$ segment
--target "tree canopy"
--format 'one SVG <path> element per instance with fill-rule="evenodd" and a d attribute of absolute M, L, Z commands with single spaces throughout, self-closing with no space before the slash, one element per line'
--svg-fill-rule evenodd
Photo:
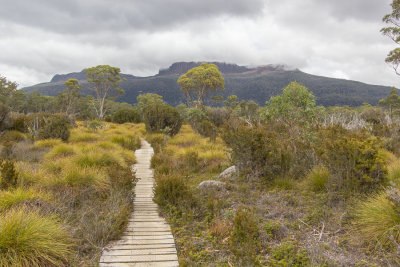
<path fill-rule="evenodd" d="M 382 33 L 392 39 L 396 44 L 400 44 L 400 0 L 393 0 L 391 5 L 392 9 L 391 13 L 384 16 L 382 21 L 388 24 L 392 26 L 382 28 L 381 31 Z M 396 48 L 391 50 L 387 56 L 385 62 L 392 64 L 395 71 L 397 75 L 400 75 L 398 69 L 400 65 L 400 48 Z"/>
<path fill-rule="evenodd" d="M 181 87 L 181 91 L 185 94 L 188 104 L 192 105 L 195 101 L 197 106 L 202 106 L 206 96 L 210 92 L 216 91 L 219 89 L 224 90 L 224 79 L 216 64 L 203 63 L 199 66 L 191 69 L 186 73 L 180 76 L 177 82 Z"/>
<path fill-rule="evenodd" d="M 392 118 L 393 110 L 396 109 L 400 108 L 400 97 L 398 94 L 398 90 L 394 87 L 393 87 L 390 92 L 388 96 L 384 99 L 382 99 L 379 101 L 379 105 L 383 106 L 389 109 L 390 114 L 390 118 Z"/>
<path fill-rule="evenodd" d="M 104 105 L 107 98 L 115 98 L 125 93 L 123 89 L 118 88 L 121 82 L 120 72 L 120 68 L 107 65 L 97 65 L 99 66 L 92 67 L 85 70 L 85 72 L 87 75 L 87 81 L 92 85 L 91 90 L 95 91 L 97 102 L 95 106 L 97 115 L 99 119 L 103 119 L 105 115 L 105 109 Z"/>

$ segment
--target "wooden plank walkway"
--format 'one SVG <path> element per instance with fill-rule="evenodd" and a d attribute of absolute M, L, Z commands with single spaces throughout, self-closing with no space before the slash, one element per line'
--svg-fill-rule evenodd
<path fill-rule="evenodd" d="M 153 154 L 153 149 L 147 141 L 142 140 L 142 145 L 140 149 L 135 152 L 137 162 L 133 167 L 136 172 L 136 176 L 138 179 L 135 189 L 134 211 L 129 219 L 127 227 L 120 240 L 110 243 L 104 250 L 100 260 L 100 266 L 124 267 L 141 266 L 149 266 L 170 267 L 179 266 L 175 244 L 170 227 L 163 218 L 158 215 L 158 206 L 152 201 L 154 181 L 153 172 L 150 168 L 150 161 Z"/>

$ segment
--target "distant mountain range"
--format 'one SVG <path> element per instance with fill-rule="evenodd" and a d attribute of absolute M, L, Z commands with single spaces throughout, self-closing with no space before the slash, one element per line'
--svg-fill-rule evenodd
<path fill-rule="evenodd" d="M 367 84 L 355 81 L 325 77 L 308 74 L 297 69 L 289 69 L 283 65 L 270 65 L 255 67 L 248 67 L 231 64 L 217 62 L 213 62 L 220 70 L 225 80 L 225 91 L 217 94 L 222 94 L 225 98 L 230 95 L 237 95 L 240 100 L 252 100 L 263 106 L 269 98 L 282 92 L 282 88 L 286 87 L 291 81 L 296 81 L 308 87 L 316 97 L 318 104 L 326 106 L 342 105 L 357 106 L 365 102 L 375 105 L 390 92 L 390 87 Z M 199 65 L 199 62 L 178 62 L 172 64 L 169 68 L 160 70 L 158 74 L 150 77 L 141 77 L 125 74 L 121 74 L 126 80 L 122 82 L 120 87 L 125 90 L 126 94 L 118 99 L 118 101 L 134 104 L 138 95 L 148 93 L 153 93 L 161 95 L 166 102 L 172 105 L 176 105 L 180 103 L 185 103 L 185 99 L 176 81 L 180 75 L 185 73 L 190 69 Z M 38 84 L 33 86 L 22 88 L 26 92 L 38 91 L 43 94 L 52 96 L 56 96 L 59 92 L 65 89 L 64 82 L 71 78 L 78 79 L 83 86 L 83 94 L 89 94 L 85 73 L 82 71 L 68 74 L 58 74 L 53 77 L 50 82 Z"/>

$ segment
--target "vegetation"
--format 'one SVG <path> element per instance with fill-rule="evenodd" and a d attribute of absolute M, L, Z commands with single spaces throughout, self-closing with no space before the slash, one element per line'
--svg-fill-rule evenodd
<path fill-rule="evenodd" d="M 131 172 L 130 166 L 135 160 L 133 151 L 140 146 L 140 137 L 145 132 L 143 124 L 116 124 L 101 122 L 102 126 L 95 131 L 89 127 L 89 123 L 77 122 L 75 127 L 68 123 L 65 116 L 50 116 L 38 136 L 42 138 L 42 132 L 54 134 L 67 124 L 70 137 L 67 143 L 62 140 L 62 135 L 48 139 L 33 141 L 23 133 L 12 131 L 7 132 L 2 136 L 3 150 L 7 148 L 5 144 L 12 143 L 10 147 L 9 159 L 3 161 L 1 165 L 0 218 L 0 266 L 91 266 L 97 264 L 102 248 L 110 241 L 117 238 L 122 233 L 132 209 L 132 189 L 135 180 Z"/>
<path fill-rule="evenodd" d="M 180 76 L 177 82 L 181 87 L 181 89 L 185 96 L 187 100 L 188 104 L 192 105 L 195 100 L 196 106 L 202 106 L 206 96 L 210 92 L 214 92 L 218 89 L 224 90 L 224 80 L 218 68 L 215 64 L 201 63 L 199 67 L 192 68 L 186 73 Z"/>
<path fill-rule="evenodd" d="M 93 86 L 91 90 L 95 91 L 96 97 L 96 112 L 99 119 L 102 120 L 105 115 L 105 100 L 109 97 L 114 95 L 112 94 L 119 95 L 124 94 L 124 91 L 118 87 L 121 81 L 120 75 L 120 68 L 114 67 L 107 65 L 97 65 L 99 66 L 89 68 L 84 71 L 87 75 L 87 81 Z"/>

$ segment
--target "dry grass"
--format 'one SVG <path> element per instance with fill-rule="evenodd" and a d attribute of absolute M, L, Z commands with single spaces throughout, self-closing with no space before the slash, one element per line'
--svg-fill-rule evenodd
<path fill-rule="evenodd" d="M 132 207 L 132 178 L 130 166 L 135 160 L 133 150 L 140 145 L 140 138 L 145 131 L 143 125 L 129 124 L 116 125 L 109 123 L 104 123 L 104 127 L 95 131 L 87 128 L 82 122 L 77 122 L 78 127 L 73 129 L 68 143 L 64 143 L 57 139 L 41 140 L 27 146 L 25 150 L 32 148 L 46 154 L 34 162 L 28 159 L 22 158 L 16 162 L 19 178 L 18 188 L 8 191 L 0 191 L 0 211 L 3 211 L 8 221 L 0 219 L 0 242 L 5 240 L 5 230 L 1 228 L 3 222 L 17 230 L 24 225 L 18 220 L 24 213 L 28 220 L 25 225 L 32 223 L 32 230 L 38 225 L 49 229 L 41 229 L 43 235 L 38 240 L 37 250 L 30 248 L 33 252 L 14 253 L 12 257 L 10 250 L 4 249 L 0 246 L 0 266 L 47 266 L 52 265 L 61 266 L 66 265 L 71 266 L 80 265 L 91 266 L 97 263 L 102 247 L 113 238 L 117 238 L 126 223 Z M 38 206 L 37 212 L 16 211 L 13 207 L 20 208 L 19 203 L 33 200 L 40 200 L 51 203 L 51 211 Z M 47 240 L 45 235 L 52 236 L 57 236 L 57 229 L 68 236 L 73 236 L 74 240 L 67 242 L 76 244 L 74 250 L 68 244 L 68 249 L 63 251 L 51 238 Z M 60 243 L 68 241 L 60 235 L 58 239 Z M 20 238 L 15 233 L 16 241 Z M 68 226 L 63 227 L 60 221 Z M 18 234 L 26 235 L 23 231 Z"/>

